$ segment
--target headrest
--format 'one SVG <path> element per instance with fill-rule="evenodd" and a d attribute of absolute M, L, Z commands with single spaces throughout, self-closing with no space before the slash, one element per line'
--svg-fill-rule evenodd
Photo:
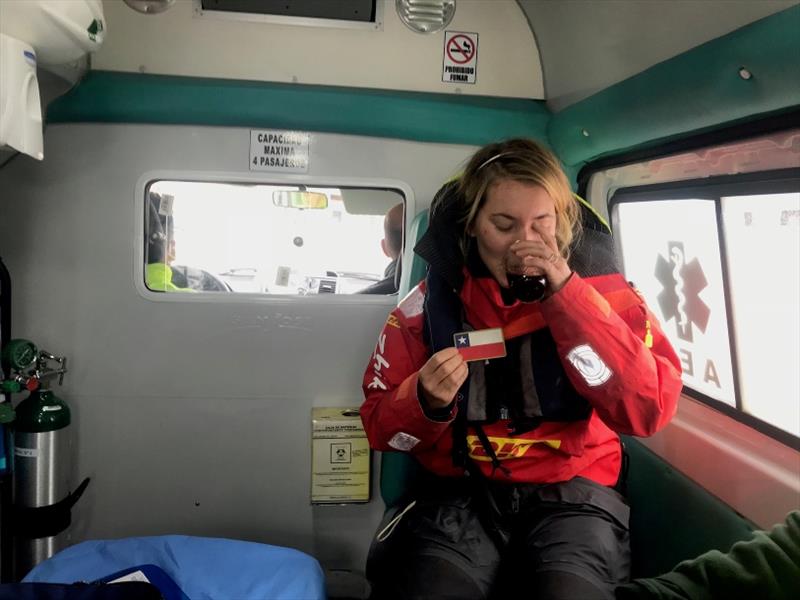
<path fill-rule="evenodd" d="M 414 252 L 430 264 L 432 269 L 436 270 L 454 289 L 460 289 L 463 283 L 463 275 L 462 270 L 464 259 L 460 246 L 460 233 L 458 225 L 458 221 L 463 200 L 458 188 L 459 180 L 453 180 L 443 185 L 434 196 L 429 211 L 428 228 L 414 247 Z"/>

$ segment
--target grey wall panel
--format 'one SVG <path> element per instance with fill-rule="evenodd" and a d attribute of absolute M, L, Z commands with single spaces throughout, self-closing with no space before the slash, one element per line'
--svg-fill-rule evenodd
<path fill-rule="evenodd" d="M 362 569 L 370 537 L 384 508 L 377 494 L 367 506 L 311 507 L 309 503 L 310 468 L 310 415 L 312 406 L 344 406 L 361 404 L 360 381 L 380 327 L 396 299 L 373 296 L 284 298 L 153 294 L 141 285 L 143 190 L 148 177 L 156 174 L 224 180 L 280 181 L 282 177 L 248 170 L 249 129 L 81 124 L 52 126 L 46 131 L 46 159 L 42 164 L 21 156 L 0 171 L 0 254 L 10 269 L 14 285 L 14 333 L 70 358 L 70 371 L 58 392 L 74 407 L 78 475 L 94 478 L 77 510 L 72 540 L 170 533 L 232 537 L 292 546 L 313 553 L 337 568 Z M 309 177 L 335 184 L 392 181 L 404 187 L 413 213 L 425 208 L 440 184 L 456 171 L 473 148 L 312 133 Z"/>

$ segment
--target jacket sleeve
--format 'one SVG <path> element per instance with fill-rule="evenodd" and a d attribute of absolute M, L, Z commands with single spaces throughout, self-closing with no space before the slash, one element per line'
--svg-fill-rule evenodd
<path fill-rule="evenodd" d="M 414 294 L 423 294 L 418 287 L 390 314 L 379 336 L 377 345 L 364 375 L 363 388 L 365 399 L 360 411 L 363 424 L 372 448 L 382 451 L 408 451 L 414 453 L 431 448 L 448 428 L 455 411 L 441 419 L 430 419 L 423 410 L 417 393 L 418 385 L 418 371 L 429 358 L 429 352 L 422 338 L 423 317 L 421 307 L 421 297 L 416 299 L 418 308 L 414 308 Z"/>
<path fill-rule="evenodd" d="M 573 274 L 561 290 L 542 303 L 542 312 L 554 338 L 567 375 L 577 391 L 590 402 L 602 420 L 615 432 L 648 437 L 666 425 L 675 413 L 682 386 L 680 362 L 673 348 L 661 330 L 654 315 L 649 311 L 643 301 L 617 314 L 601 294 L 577 274 Z"/>

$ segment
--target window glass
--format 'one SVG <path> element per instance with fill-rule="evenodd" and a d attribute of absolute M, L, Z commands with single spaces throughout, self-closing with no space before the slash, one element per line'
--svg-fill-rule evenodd
<path fill-rule="evenodd" d="M 691 199 L 668 200 L 626 202 L 616 205 L 615 233 L 620 241 L 625 276 L 636 285 L 657 317 L 681 360 L 685 385 L 730 406 L 736 406 L 728 327 L 728 319 L 725 302 L 715 204 L 713 200 Z"/>
<path fill-rule="evenodd" d="M 722 215 L 727 251 L 726 255 L 735 335 L 742 410 L 795 435 L 800 434 L 800 194 L 795 193 L 721 197 Z"/>
<path fill-rule="evenodd" d="M 210 292 L 306 295 L 358 293 L 390 277 L 402 242 L 404 196 L 397 190 L 169 181 L 158 181 L 151 185 L 146 195 L 145 235 L 145 281 L 150 290 L 172 292 Z M 392 207 L 399 216 L 399 240 L 393 244 L 383 238 L 395 235 L 384 229 L 385 217 Z M 381 293 L 392 293 L 393 289 L 382 289 Z"/>

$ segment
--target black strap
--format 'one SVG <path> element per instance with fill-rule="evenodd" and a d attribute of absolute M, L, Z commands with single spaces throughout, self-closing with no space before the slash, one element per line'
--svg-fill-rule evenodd
<path fill-rule="evenodd" d="M 510 475 L 510 470 L 501 463 L 497 457 L 486 434 L 480 425 L 474 424 L 473 427 L 480 441 L 482 446 L 491 459 L 492 465 L 492 476 L 499 469 L 508 476 Z M 468 456 L 467 459 L 468 463 L 473 462 Z M 478 471 L 480 473 L 479 468 Z"/>
<path fill-rule="evenodd" d="M 532 339 L 530 335 L 525 335 L 521 341 L 519 353 L 520 375 L 522 393 L 523 397 L 522 408 L 524 416 L 535 418 L 542 417 L 542 409 L 533 374 L 532 366 Z"/>
<path fill-rule="evenodd" d="M 466 457 L 466 467 L 471 485 L 471 494 L 477 503 L 477 514 L 483 526 L 494 542 L 499 550 L 506 547 L 511 536 L 500 524 L 503 515 L 498 506 L 491 490 L 487 479 L 473 460 Z M 476 431 L 482 444 L 488 441 L 482 429 L 478 426 Z M 488 444 L 489 451 L 493 458 L 493 463 L 498 459 Z M 500 469 L 507 470 L 501 464 Z"/>
<path fill-rule="evenodd" d="M 469 366 L 469 385 L 466 420 L 470 422 L 481 422 L 487 420 L 487 387 L 484 361 L 474 361 Z"/>
<path fill-rule="evenodd" d="M 26 539 L 37 539 L 56 535 L 71 525 L 71 509 L 81 496 L 90 482 L 90 478 L 85 478 L 74 492 L 55 504 L 41 507 L 27 507 L 15 505 L 12 507 L 13 515 L 13 527 L 14 535 Z"/>

